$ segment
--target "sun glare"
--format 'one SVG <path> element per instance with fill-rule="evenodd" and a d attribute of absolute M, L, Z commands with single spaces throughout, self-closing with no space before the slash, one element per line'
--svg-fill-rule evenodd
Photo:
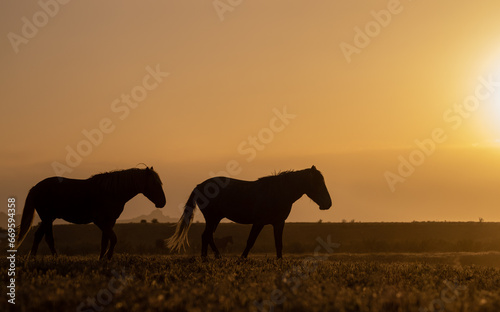
<path fill-rule="evenodd" d="M 499 86 L 496 86 L 495 90 L 492 95 L 491 99 L 487 100 L 483 103 L 484 107 L 484 113 L 487 124 L 488 129 L 491 129 L 490 139 L 498 145 L 500 138 L 500 69 L 495 76 L 492 75 L 492 78 Z"/>
<path fill-rule="evenodd" d="M 492 147 L 500 147 L 500 60 L 496 61 L 492 61 L 491 57 L 487 57 L 481 66 L 484 70 L 479 79 L 480 83 L 474 87 L 474 95 L 477 99 L 478 107 L 472 111 L 472 115 L 477 115 L 477 121 L 485 141 L 478 145 Z"/>

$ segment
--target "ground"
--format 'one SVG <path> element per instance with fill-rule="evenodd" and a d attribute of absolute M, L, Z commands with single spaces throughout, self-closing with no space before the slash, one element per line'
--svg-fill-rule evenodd
<path fill-rule="evenodd" d="M 219 259 L 209 258 L 207 262 L 196 256 L 118 254 L 110 261 L 98 261 L 96 254 L 84 256 L 40 256 L 34 260 L 20 255 L 16 263 L 16 302 L 14 306 L 1 299 L 0 311 L 222 311 L 500 311 L 500 269 L 489 266 L 459 263 L 469 259 L 492 258 L 490 254 L 467 254 L 458 256 L 454 254 L 332 254 L 286 255 L 282 261 L 269 256 L 255 255 L 243 260 L 232 254 Z M 0 260 L 1 276 L 7 277 L 7 258 Z"/>

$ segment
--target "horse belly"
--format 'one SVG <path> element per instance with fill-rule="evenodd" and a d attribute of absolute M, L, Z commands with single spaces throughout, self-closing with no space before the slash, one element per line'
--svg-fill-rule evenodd
<path fill-rule="evenodd" d="M 88 218 L 80 219 L 86 215 L 85 207 L 88 200 L 85 200 L 85 196 L 79 191 L 69 190 L 65 183 L 60 184 L 57 180 L 49 178 L 36 185 L 31 191 L 34 199 L 36 211 L 42 220 L 53 220 L 58 218 L 70 222 L 77 223 L 84 222 L 89 223 Z"/>
<path fill-rule="evenodd" d="M 272 207 L 268 207 L 265 203 L 261 203 L 257 201 L 251 200 L 245 201 L 234 201 L 231 205 L 227 206 L 224 212 L 224 217 L 225 217 L 234 222 L 242 224 L 269 224 L 273 222 L 273 217 L 274 215 Z"/>
<path fill-rule="evenodd" d="M 76 218 L 72 216 L 66 216 L 60 218 L 68 222 L 76 224 L 87 224 L 93 222 L 92 218 L 90 217 L 81 217 Z"/>
<path fill-rule="evenodd" d="M 224 216 L 228 219 L 236 223 L 243 224 L 254 224 L 255 219 L 249 216 L 233 215 L 229 214 L 226 216 Z"/>
<path fill-rule="evenodd" d="M 75 203 L 72 205 L 66 205 L 57 207 L 54 211 L 54 217 L 59 218 L 71 223 L 80 224 L 87 224 L 93 221 L 91 207 L 92 206 L 80 203 Z"/>
<path fill-rule="evenodd" d="M 62 219 L 68 222 L 79 224 L 85 224 L 89 223 L 93 221 L 94 211 L 96 203 L 89 194 L 83 191 L 75 191 L 71 192 L 68 192 L 65 194 L 60 193 L 57 202 L 53 202 L 53 207 L 54 217 Z"/>

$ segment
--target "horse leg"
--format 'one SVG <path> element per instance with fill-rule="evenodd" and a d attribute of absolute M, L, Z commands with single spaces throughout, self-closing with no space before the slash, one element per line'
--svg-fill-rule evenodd
<path fill-rule="evenodd" d="M 42 221 L 35 233 L 34 238 L 34 240 L 30 254 L 32 257 L 36 256 L 39 244 L 41 241 L 45 233 L 45 223 Z"/>
<path fill-rule="evenodd" d="M 208 241 L 208 236 L 207 232 L 209 225 L 208 221 L 206 224 L 206 226 L 204 231 L 202 234 L 202 249 L 201 254 L 202 258 L 206 258 L 207 257 Z"/>
<path fill-rule="evenodd" d="M 109 261 L 113 255 L 114 248 L 117 242 L 117 238 L 115 233 L 112 228 L 109 231 L 110 245 L 108 250 L 106 254 L 106 255 Z"/>
<path fill-rule="evenodd" d="M 216 259 L 217 258 L 221 258 L 221 255 L 215 244 L 213 237 L 213 235 L 220 221 L 219 219 L 213 226 L 213 230 L 209 233 L 209 242 L 210 246 L 215 254 Z"/>
<path fill-rule="evenodd" d="M 102 260 L 105 254 L 108 247 L 109 237 L 109 232 L 106 230 L 101 228 L 102 232 L 101 246 L 101 250 L 99 260 Z"/>
<path fill-rule="evenodd" d="M 101 244 L 101 248 L 99 260 L 102 260 L 108 248 L 109 236 L 108 232 L 104 231 L 102 233 Z"/>
<path fill-rule="evenodd" d="M 220 257 L 220 253 L 217 249 L 213 240 L 213 233 L 218 224 L 218 221 L 217 223 L 211 220 L 209 221 L 207 220 L 206 226 L 204 231 L 202 235 L 202 257 L 207 258 L 208 248 L 209 243 L 211 247 L 214 252 L 216 257 Z"/>
<path fill-rule="evenodd" d="M 109 260 L 113 254 L 114 247 L 117 241 L 116 235 L 113 230 L 114 222 L 109 222 L 105 220 L 101 220 L 97 222 L 95 220 L 94 222 L 99 228 L 102 232 L 101 245 L 101 250 L 99 260 L 102 260 L 106 255 Z M 108 247 L 108 242 L 109 244 L 109 250 Z"/>
<path fill-rule="evenodd" d="M 242 258 L 246 258 L 247 257 L 250 250 L 253 246 L 260 232 L 264 226 L 265 225 L 257 224 L 253 224 L 250 234 L 248 238 L 246 247 L 242 255 L 241 256 Z"/>
<path fill-rule="evenodd" d="M 53 235 L 53 231 L 52 222 L 48 223 L 47 224 L 45 230 L 45 239 L 50 249 L 53 256 L 57 256 L 57 253 L 55 249 L 54 239 Z"/>
<path fill-rule="evenodd" d="M 279 223 L 273 224 L 274 234 L 275 242 L 275 246 L 278 260 L 282 258 L 282 237 L 284 225 L 284 221 Z"/>

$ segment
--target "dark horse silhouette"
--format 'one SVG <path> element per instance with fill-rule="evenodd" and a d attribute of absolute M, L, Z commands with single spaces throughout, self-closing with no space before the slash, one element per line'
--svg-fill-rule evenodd
<path fill-rule="evenodd" d="M 135 168 L 98 174 L 84 180 L 55 177 L 48 178 L 35 185 L 29 192 L 26 200 L 16 247 L 21 245 L 31 227 L 35 209 L 42 221 L 34 236 L 34 242 L 30 254 L 35 257 L 40 242 L 44 234 L 47 243 L 53 255 L 57 255 L 54 245 L 54 241 L 52 229 L 52 224 L 55 219 L 59 218 L 72 223 L 81 224 L 94 223 L 102 230 L 100 260 L 106 255 L 110 260 L 117 241 L 113 228 L 117 219 L 123 211 L 125 203 L 141 192 L 159 208 L 165 207 L 166 200 L 159 175 L 151 168 L 141 169 Z"/>
<path fill-rule="evenodd" d="M 193 219 L 193 212 L 197 204 L 203 214 L 206 221 L 206 227 L 202 235 L 202 257 L 206 257 L 209 244 L 217 257 L 221 257 L 213 239 L 213 234 L 222 218 L 227 218 L 237 223 L 253 224 L 242 258 L 246 258 L 256 239 L 265 224 L 273 224 L 275 244 L 278 259 L 282 257 L 282 235 L 285 221 L 289 214 L 293 203 L 305 194 L 319 205 L 320 210 L 330 209 L 332 202 L 323 177 L 314 165 L 312 168 L 298 171 L 289 171 L 266 177 L 261 178 L 255 181 L 244 181 L 230 178 L 220 177 L 211 178 L 196 186 L 186 204 L 183 214 L 177 224 L 176 230 L 173 236 L 167 240 L 167 246 L 173 250 L 180 250 L 187 241 L 187 234 Z"/>

